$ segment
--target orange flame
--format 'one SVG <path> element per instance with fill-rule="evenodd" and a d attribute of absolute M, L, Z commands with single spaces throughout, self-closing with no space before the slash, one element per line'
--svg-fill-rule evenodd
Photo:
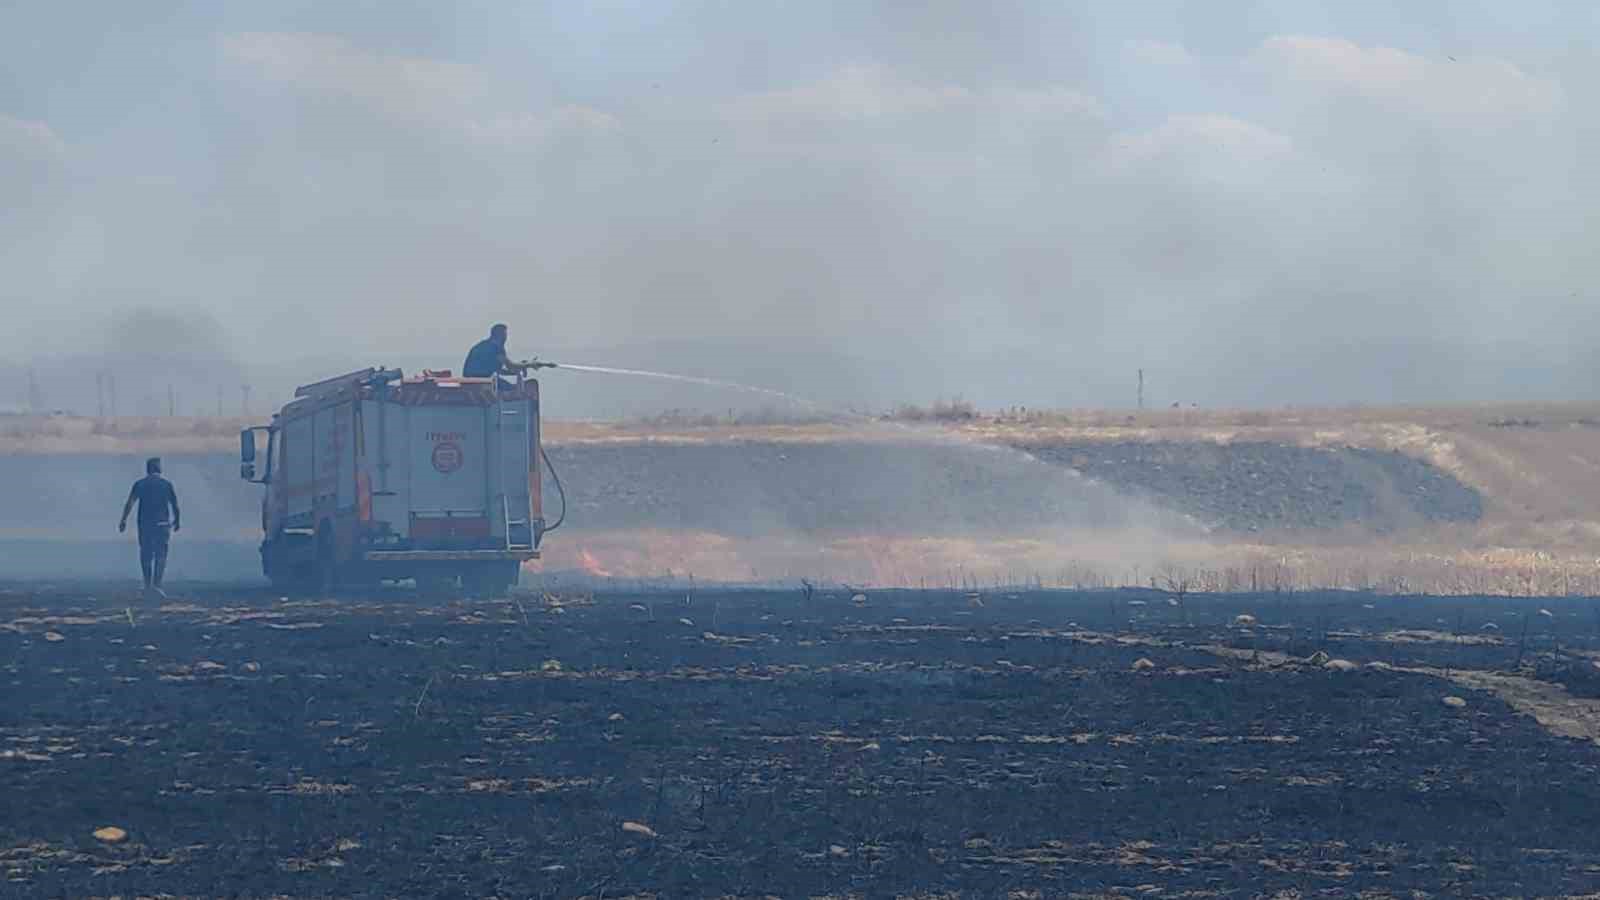
<path fill-rule="evenodd" d="M 580 549 L 578 556 L 580 566 L 589 576 L 605 578 L 611 577 L 611 572 L 604 568 L 596 557 L 586 549 Z"/>

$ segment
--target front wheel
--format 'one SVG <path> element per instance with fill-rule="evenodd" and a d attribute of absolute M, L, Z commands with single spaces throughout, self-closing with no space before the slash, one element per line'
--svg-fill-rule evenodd
<path fill-rule="evenodd" d="M 286 594 L 297 594 L 311 591 L 315 586 L 315 561 L 310 554 L 311 548 L 309 538 L 281 534 L 264 542 L 261 548 L 263 572 L 274 589 Z"/>
<path fill-rule="evenodd" d="M 319 529 L 315 567 L 316 577 L 315 582 L 318 590 L 325 596 L 335 593 L 339 585 L 338 563 L 333 534 L 331 528 Z"/>

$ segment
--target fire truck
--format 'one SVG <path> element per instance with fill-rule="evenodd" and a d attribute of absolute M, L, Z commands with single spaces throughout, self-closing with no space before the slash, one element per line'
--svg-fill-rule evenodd
<path fill-rule="evenodd" d="M 271 424 L 244 429 L 240 434 L 241 478 L 265 486 L 261 515 L 263 572 L 274 585 L 286 590 L 334 590 L 412 578 L 424 590 L 445 590 L 458 584 L 473 594 L 492 595 L 514 586 L 522 563 L 539 558 L 542 537 L 561 522 L 547 526 L 542 514 L 539 382 L 519 373 L 515 379 L 452 377 L 451 372 L 426 371 L 409 378 L 396 368 L 368 368 L 297 388 L 294 399 L 271 418 Z"/>

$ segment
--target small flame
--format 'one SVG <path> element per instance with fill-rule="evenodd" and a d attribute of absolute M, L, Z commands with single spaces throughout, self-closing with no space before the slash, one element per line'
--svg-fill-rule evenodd
<path fill-rule="evenodd" d="M 597 558 L 586 549 L 580 549 L 578 556 L 580 566 L 589 576 L 607 578 L 611 577 L 611 573 L 602 566 Z"/>

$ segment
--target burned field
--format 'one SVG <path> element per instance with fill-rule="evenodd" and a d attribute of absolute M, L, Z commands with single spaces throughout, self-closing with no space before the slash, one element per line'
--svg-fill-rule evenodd
<path fill-rule="evenodd" d="M 1184 896 L 1514 896 L 1578 894 L 1600 884 L 1600 759 L 1581 676 L 1600 643 L 1600 622 L 1588 602 L 1286 594 L 1170 599 L 1153 593 L 953 593 L 743 592 L 518 598 L 491 602 L 427 603 L 403 592 L 299 603 L 239 589 L 193 587 L 162 608 L 129 608 L 110 588 L 14 586 L 0 594 L 0 762 L 8 813 L 0 822 L 0 873 L 7 896 L 202 894 L 312 896 Z M 93 835 L 107 825 L 127 834 L 111 843 Z"/>

